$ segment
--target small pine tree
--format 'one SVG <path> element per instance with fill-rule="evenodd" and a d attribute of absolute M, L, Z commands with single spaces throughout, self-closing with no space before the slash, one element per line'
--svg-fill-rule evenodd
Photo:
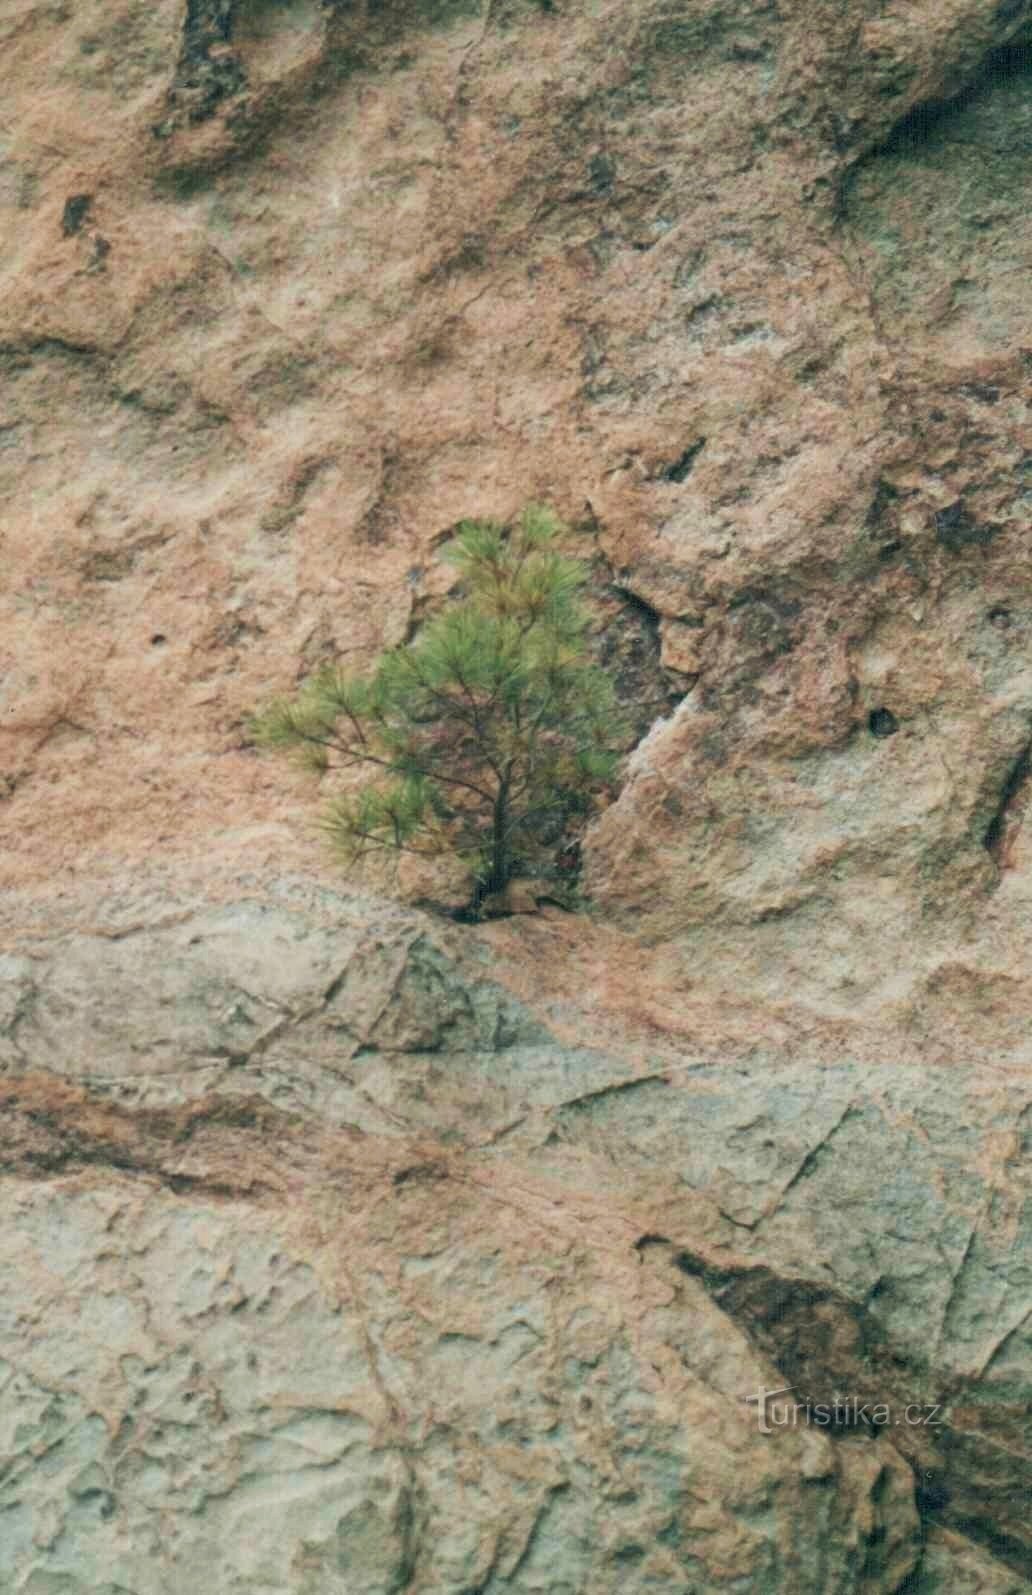
<path fill-rule="evenodd" d="M 351 862 L 371 848 L 428 855 L 457 854 L 469 868 L 474 906 L 555 847 L 572 817 L 587 810 L 591 793 L 610 781 L 617 759 L 618 720 L 611 681 L 588 657 L 586 613 L 578 599 L 587 575 L 584 563 L 557 552 L 561 528 L 552 513 L 531 505 L 510 531 L 494 522 L 464 522 L 446 554 L 461 575 L 460 597 L 425 627 L 418 641 L 387 651 L 366 679 L 329 669 L 307 680 L 293 699 L 277 699 L 251 721 L 252 738 L 262 747 L 290 749 L 319 774 L 335 768 L 365 767 L 370 779 L 357 793 L 337 796 L 322 822 L 337 849 Z"/>

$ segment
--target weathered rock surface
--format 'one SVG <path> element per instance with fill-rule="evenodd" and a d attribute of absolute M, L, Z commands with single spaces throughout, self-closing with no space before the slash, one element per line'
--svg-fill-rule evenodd
<path fill-rule="evenodd" d="M 682 946 L 693 970 L 720 984 L 732 944 L 734 988 L 763 1000 L 786 985 L 820 1011 L 861 1012 L 905 1028 L 972 1023 L 983 1046 L 1009 1045 L 1008 1022 L 979 1025 L 977 990 L 1024 1015 L 1032 993 L 1010 947 L 1029 936 L 1029 876 L 1021 823 L 1032 721 L 1028 531 L 1029 6 L 965 0 L 912 5 L 591 3 L 201 4 L 122 7 L 98 0 L 92 13 L 29 4 L 3 26 L 10 101 L 0 177 L 4 209 L 0 489 L 8 586 L 0 604 L 9 880 L 26 883 L 154 851 L 319 866 L 319 843 L 300 832 L 308 786 L 252 759 L 240 727 L 255 702 L 328 655 L 358 663 L 408 631 L 445 583 L 433 545 L 463 514 L 508 514 L 534 494 L 581 524 L 624 590 L 650 609 L 684 699 L 640 749 L 623 793 L 585 846 L 588 883 L 610 916 L 653 939 Z"/>
<path fill-rule="evenodd" d="M 5 1222 L 0 1228 L 0 1586 L 28 1595 L 448 1591 L 1012 1591 L 1029 1588 L 1029 1056 L 1032 829 L 1026 817 L 1032 742 L 1030 4 L 1020 0 L 94 0 L 27 0 L 0 15 L 5 101 L 0 138 L 0 878 L 0 1050 Z M 460 517 L 511 514 L 532 496 L 556 505 L 595 561 L 600 643 L 642 730 L 619 797 L 582 838 L 591 920 L 544 911 L 463 931 L 362 893 L 313 887 L 325 868 L 308 781 L 253 756 L 242 723 L 255 703 L 330 657 L 358 664 L 411 633 L 449 585 L 434 550 Z M 938 1405 L 943 1425 L 762 1433 L 745 1394 L 792 1384 L 794 1397 Z"/>
<path fill-rule="evenodd" d="M 287 881 L 273 900 L 176 904 L 165 925 L 142 928 L 110 906 L 103 927 L 34 941 L 5 967 L 3 1122 L 3 1419 L 8 1432 L 1 1566 L 9 1588 L 183 1592 L 206 1574 L 228 1592 L 250 1590 L 893 1590 L 955 1557 L 972 1589 L 1029 1587 L 1030 1403 L 1028 1085 L 1001 1070 L 954 1074 L 919 1065 L 711 1058 L 659 1033 L 645 1046 L 616 1012 L 583 1010 L 575 1046 L 571 1013 L 527 1006 L 504 950 L 514 924 L 468 933 L 390 908 L 363 919 L 354 900 Z M 892 1422 L 830 1426 L 819 1418 L 762 1433 L 754 1396 L 789 1386 L 795 1403 L 887 1405 Z M 574 963 L 585 927 L 553 910 L 537 930 Z M 944 1531 L 926 1567 L 925 1526 Z"/>

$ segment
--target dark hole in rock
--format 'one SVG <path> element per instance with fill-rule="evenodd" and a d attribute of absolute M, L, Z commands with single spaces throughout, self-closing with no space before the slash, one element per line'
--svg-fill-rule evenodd
<path fill-rule="evenodd" d="M 593 640 L 592 652 L 597 663 L 607 670 L 614 681 L 618 705 L 636 741 L 641 738 L 661 713 L 668 713 L 673 704 L 685 696 L 683 681 L 676 685 L 668 679 L 660 663 L 659 613 L 629 589 L 609 580 L 608 572 L 599 567 L 591 588 L 591 597 L 601 626 Z"/>
<path fill-rule="evenodd" d="M 965 386 L 961 391 L 967 396 L 972 398 L 979 402 L 987 404 L 994 404 L 998 402 L 1000 397 L 1000 389 L 994 385 L 981 383 L 972 383 Z"/>
<path fill-rule="evenodd" d="M 868 526 L 874 526 L 878 524 L 888 507 L 899 498 L 899 493 L 892 485 L 880 478 L 866 516 L 866 522 Z"/>
<path fill-rule="evenodd" d="M 899 553 L 902 547 L 902 543 L 898 540 L 894 540 L 887 543 L 880 548 L 878 552 L 878 556 L 881 561 L 886 562 Z"/>
<path fill-rule="evenodd" d="M 662 480 L 678 483 L 684 482 L 690 473 L 698 456 L 706 444 L 706 438 L 702 438 L 687 447 L 679 458 L 662 471 Z"/>
<path fill-rule="evenodd" d="M 991 528 L 982 527 L 969 515 L 963 500 L 958 500 L 936 513 L 934 520 L 936 536 L 939 543 L 948 549 L 955 552 L 972 545 L 980 545 L 989 542 L 993 534 Z"/>
<path fill-rule="evenodd" d="M 77 194 L 68 197 L 65 203 L 62 216 L 62 232 L 65 237 L 72 236 L 80 230 L 87 216 L 92 200 L 92 196 L 88 194 Z"/>
<path fill-rule="evenodd" d="M 884 738 L 895 734 L 898 729 L 898 721 L 894 714 L 887 708 L 881 707 L 871 711 L 868 717 L 868 727 L 872 735 L 879 738 Z"/>
<path fill-rule="evenodd" d="M 1006 820 L 1012 805 L 1027 782 L 1032 766 L 1032 744 L 1024 749 L 1013 766 L 1004 784 L 996 810 L 985 831 L 982 844 L 991 854 L 995 854 L 1003 839 Z"/>
<path fill-rule="evenodd" d="M 930 1472 L 918 1477 L 915 1486 L 915 1503 L 920 1513 L 937 1512 L 948 1504 L 950 1497 L 949 1491 L 943 1482 Z"/>
<path fill-rule="evenodd" d="M 988 617 L 991 624 L 998 629 L 1005 630 L 1009 628 L 1011 624 L 1011 615 L 1009 610 L 1001 606 L 997 606 L 990 610 Z"/>
<path fill-rule="evenodd" d="M 425 1180 L 438 1181 L 446 1178 L 446 1171 L 438 1165 L 431 1163 L 424 1163 L 409 1166 L 396 1171 L 392 1178 L 392 1183 L 396 1186 L 400 1186 L 414 1180 L 421 1181 Z"/>
<path fill-rule="evenodd" d="M 927 144 L 939 136 L 954 116 L 991 88 L 997 87 L 1006 79 L 1023 75 L 1029 70 L 1030 46 L 1026 40 L 1020 37 L 988 52 L 977 74 L 957 95 L 944 99 L 929 99 L 913 107 L 897 124 L 881 148 L 886 153 L 917 148 Z M 1019 17 L 1029 0 L 1001 0 L 997 13 L 998 19 L 1006 23 Z M 946 419 L 940 412 L 932 411 L 932 419 Z"/>
<path fill-rule="evenodd" d="M 152 646 L 160 646 L 165 644 L 167 640 L 166 635 L 159 633 L 151 635 L 150 642 Z"/>
<path fill-rule="evenodd" d="M 615 167 L 613 163 L 605 154 L 597 153 L 591 159 L 589 166 L 589 177 L 591 186 L 596 193 L 606 193 L 612 188 L 615 177 Z"/>

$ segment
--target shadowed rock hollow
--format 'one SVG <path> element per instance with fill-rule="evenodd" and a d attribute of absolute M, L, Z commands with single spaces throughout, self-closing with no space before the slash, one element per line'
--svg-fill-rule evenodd
<path fill-rule="evenodd" d="M 0 801 L 4 822 L 0 1034 L 5 1222 L 0 1240 L 0 1586 L 23 1595 L 322 1595 L 761 1591 L 999 1595 L 1029 1588 L 1029 1085 L 1032 683 L 1029 5 L 985 0 L 621 0 L 207 0 L 28 4 L 0 16 L 6 102 L 0 130 Z M 387 880 L 341 881 L 312 832 L 313 785 L 247 747 L 244 715 L 325 659 L 360 666 L 412 632 L 449 586 L 435 549 L 463 516 L 510 516 L 531 498 L 555 504 L 598 573 L 598 638 L 641 722 L 619 795 L 582 838 L 590 915 L 541 914 L 461 930 L 393 902 Z M 805 1422 L 764 1435 L 748 1395 L 785 1388 L 810 1408 L 840 1395 L 891 1409 L 889 1424 Z"/>

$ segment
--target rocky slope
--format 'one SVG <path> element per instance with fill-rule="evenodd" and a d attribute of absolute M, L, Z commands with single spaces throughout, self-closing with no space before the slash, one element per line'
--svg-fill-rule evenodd
<path fill-rule="evenodd" d="M 4 823 L 0 1055 L 4 1124 L 0 1584 L 28 1595 L 419 1591 L 1013 1591 L 1029 1588 L 1029 1051 L 1032 830 L 1025 820 L 1032 743 L 1030 6 L 1022 0 L 363 0 L 98 0 L 23 4 L 0 13 L 6 103 L 0 130 L 0 794 Z M 248 748 L 243 716 L 324 658 L 360 664 L 414 629 L 449 584 L 434 551 L 462 516 L 511 514 L 531 497 L 556 505 L 598 571 L 600 634 L 641 723 L 619 797 L 583 838 L 591 916 L 541 915 L 461 929 L 392 904 L 386 881 L 340 882 L 310 831 L 313 787 Z M 790 1385 L 797 1400 L 936 1405 L 941 1423 L 761 1431 L 749 1393 Z"/>

